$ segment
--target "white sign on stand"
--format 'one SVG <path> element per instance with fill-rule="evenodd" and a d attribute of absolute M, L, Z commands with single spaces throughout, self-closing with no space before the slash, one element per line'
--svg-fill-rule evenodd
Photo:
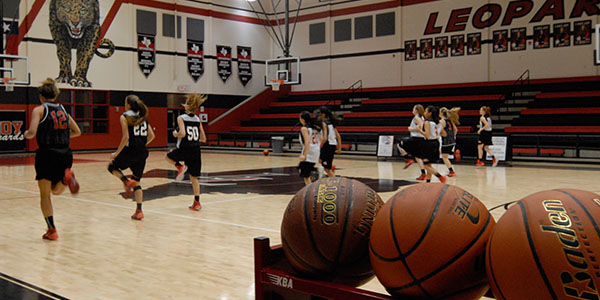
<path fill-rule="evenodd" d="M 494 136 L 493 135 L 492 140 L 493 145 L 490 145 L 489 148 L 497 159 L 499 160 L 497 161 L 505 161 L 506 159 L 506 153 L 508 137 L 504 136 Z M 487 161 L 492 159 L 490 155 L 486 153 L 486 157 Z"/>
<path fill-rule="evenodd" d="M 379 136 L 379 139 L 377 151 L 377 156 L 380 157 L 391 157 L 393 154 L 394 136 Z"/>

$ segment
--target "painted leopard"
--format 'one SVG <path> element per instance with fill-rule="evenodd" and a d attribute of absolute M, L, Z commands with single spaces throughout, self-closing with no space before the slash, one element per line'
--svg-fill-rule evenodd
<path fill-rule="evenodd" d="M 100 53 L 97 49 L 96 45 L 100 35 L 99 12 L 99 4 L 98 0 L 51 0 L 50 5 L 50 13 L 49 26 L 53 40 L 56 46 L 60 69 L 57 81 L 67 83 L 73 86 L 82 87 L 91 87 L 92 84 L 86 78 L 87 72 L 94 53 L 103 58 L 108 58 L 114 53 L 115 47 L 113 43 L 108 39 L 102 39 L 99 44 L 104 44 L 110 49 L 105 53 Z M 71 72 L 71 49 L 76 49 L 77 57 L 75 73 Z"/>

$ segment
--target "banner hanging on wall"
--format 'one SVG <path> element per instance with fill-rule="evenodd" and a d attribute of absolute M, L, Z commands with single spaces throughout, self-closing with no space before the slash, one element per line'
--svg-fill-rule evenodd
<path fill-rule="evenodd" d="M 188 40 L 187 45 L 187 59 L 188 73 L 190 74 L 194 81 L 197 81 L 202 75 L 204 71 L 203 52 L 203 42 L 200 41 Z"/>
<path fill-rule="evenodd" d="M 252 76 L 252 70 L 251 65 L 252 67 L 251 54 L 251 47 L 237 46 L 238 73 L 242 84 L 245 86 L 251 80 Z"/>
<path fill-rule="evenodd" d="M 231 74 L 232 70 L 232 62 L 231 47 L 228 46 L 216 45 L 217 55 L 217 66 L 218 66 L 217 70 L 220 77 L 225 83 Z"/>
<path fill-rule="evenodd" d="M 138 64 L 141 70 L 145 77 L 148 77 L 153 70 L 155 66 L 156 51 L 155 48 L 155 37 L 151 35 L 138 34 Z"/>
<path fill-rule="evenodd" d="M 26 142 L 23 134 L 24 130 L 24 125 L 26 121 L 26 115 L 25 111 L 0 111 L 0 152 L 7 151 L 26 151 Z"/>

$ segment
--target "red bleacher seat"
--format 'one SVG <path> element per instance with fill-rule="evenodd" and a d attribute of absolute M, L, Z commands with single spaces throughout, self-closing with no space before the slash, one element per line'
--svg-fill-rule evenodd
<path fill-rule="evenodd" d="M 306 106 L 310 107 L 314 106 L 335 105 L 340 105 L 342 104 L 342 100 L 321 100 L 319 101 L 307 101 L 285 102 L 274 102 L 270 104 L 270 107 L 287 107 L 302 106 Z"/>
<path fill-rule="evenodd" d="M 467 96 L 454 96 L 448 97 L 444 96 L 440 97 L 425 97 L 403 98 L 374 99 L 363 100 L 361 104 L 383 104 L 406 103 L 418 103 L 441 102 L 449 102 L 472 101 L 489 101 L 502 100 L 504 96 L 502 95 L 471 95 Z"/>
<path fill-rule="evenodd" d="M 342 116 L 345 118 L 363 118 L 392 117 L 411 117 L 413 116 L 412 112 L 408 111 L 388 111 L 386 112 L 358 112 L 346 113 Z M 479 115 L 479 110 L 463 110 L 465 111 L 460 111 L 459 115 L 470 116 L 475 116 Z"/>
<path fill-rule="evenodd" d="M 600 126 L 509 126 L 504 129 L 505 132 L 516 133 L 600 133 Z"/>
<path fill-rule="evenodd" d="M 522 115 L 532 115 L 555 114 L 600 114 L 600 107 L 580 107 L 578 108 L 544 108 L 524 109 L 520 110 Z"/>
<path fill-rule="evenodd" d="M 543 154 L 550 155 L 564 155 L 565 151 L 564 149 L 556 148 L 540 148 L 540 154 L 545 155 Z M 536 148 L 513 148 L 512 150 L 513 154 L 536 154 L 538 153 L 538 149 Z"/>
<path fill-rule="evenodd" d="M 536 95 L 536 98 L 539 99 L 562 98 L 568 98 L 589 97 L 600 97 L 600 91 L 570 91 L 568 92 L 558 92 L 540 93 Z"/>

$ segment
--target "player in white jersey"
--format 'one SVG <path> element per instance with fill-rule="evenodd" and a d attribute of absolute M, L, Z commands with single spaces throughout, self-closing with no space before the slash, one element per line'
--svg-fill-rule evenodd
<path fill-rule="evenodd" d="M 315 163 L 319 162 L 320 151 L 320 147 L 323 137 L 321 132 L 321 128 L 316 119 L 311 116 L 310 112 L 304 110 L 300 115 L 299 120 L 303 126 L 300 131 L 299 137 L 302 147 L 302 151 L 299 157 L 300 162 L 299 165 L 300 176 L 304 179 L 305 184 L 308 185 L 311 183 L 310 176 L 311 172 L 315 169 Z"/>
<path fill-rule="evenodd" d="M 341 153 L 341 137 L 336 128 L 338 120 L 334 114 L 325 106 L 321 106 L 318 110 L 321 118 L 324 137 L 320 152 L 320 160 L 328 177 L 334 177 L 335 175 L 333 167 L 333 163 L 334 153 Z"/>
<path fill-rule="evenodd" d="M 178 169 L 178 174 L 175 179 L 180 181 L 184 178 L 186 171 L 189 173 L 194 195 L 194 200 L 189 209 L 197 211 L 201 209 L 200 198 L 200 187 L 198 178 L 201 174 L 201 143 L 206 142 L 206 136 L 200 119 L 195 113 L 200 106 L 207 98 L 206 96 L 197 94 L 188 94 L 185 105 L 186 114 L 177 117 L 178 130 L 173 132 L 173 136 L 178 138 L 177 144 L 177 148 L 171 150 L 166 156 L 167 161 Z M 186 165 L 181 165 L 182 160 Z"/>
<path fill-rule="evenodd" d="M 400 153 L 405 159 L 405 164 L 404 169 L 407 169 L 416 159 L 421 171 L 421 175 L 415 179 L 417 180 L 426 180 L 426 174 L 423 161 L 422 162 L 420 151 L 425 140 L 424 136 L 420 133 L 419 128 L 422 129 L 423 125 L 423 119 L 424 109 L 422 105 L 418 104 L 413 107 L 412 112 L 414 116 L 408 129 L 410 136 L 408 139 L 401 140 L 397 147 Z M 410 158 L 411 154 L 415 159 Z"/>
<path fill-rule="evenodd" d="M 481 106 L 480 111 L 479 130 L 476 132 L 479 134 L 478 143 L 478 159 L 475 167 L 480 167 L 484 165 L 482 158 L 484 149 L 492 158 L 492 166 L 495 167 L 498 162 L 493 153 L 489 147 L 492 143 L 492 131 L 491 108 L 488 106 Z"/>
<path fill-rule="evenodd" d="M 432 164 L 438 161 L 440 154 L 439 150 L 440 146 L 439 138 L 443 130 L 439 123 L 439 109 L 434 106 L 428 106 L 425 111 L 425 119 L 423 128 L 420 132 L 422 133 L 426 140 L 422 148 L 422 157 L 427 173 L 427 182 L 431 182 L 432 174 L 436 176 L 442 183 L 446 183 L 446 177 L 442 175 L 433 168 Z"/>

